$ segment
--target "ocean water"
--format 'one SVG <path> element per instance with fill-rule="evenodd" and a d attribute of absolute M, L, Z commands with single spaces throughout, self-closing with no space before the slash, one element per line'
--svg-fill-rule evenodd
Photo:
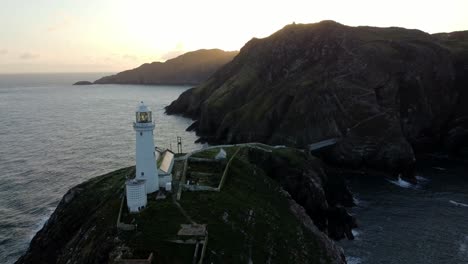
<path fill-rule="evenodd" d="M 94 80 L 106 74 L 76 74 L 0 75 L 0 263 L 12 263 L 26 250 L 30 240 L 46 221 L 62 197 L 69 188 L 90 178 L 127 166 L 134 165 L 134 132 L 132 128 L 135 107 L 140 100 L 144 100 L 152 109 L 156 123 L 155 138 L 156 145 L 176 148 L 176 136 L 182 136 L 184 151 L 199 149 L 202 145 L 192 143 L 197 139 L 196 134 L 184 131 L 191 123 L 189 119 L 164 115 L 164 107 L 189 87 L 173 86 L 98 85 L 86 86 L 73 86 L 69 84 L 79 80 Z M 358 218 L 359 228 L 353 230 L 356 239 L 352 241 L 340 240 L 349 264 L 383 263 L 388 264 L 436 263 L 451 264 L 468 263 L 468 172 L 467 165 L 455 162 L 420 158 L 418 166 L 419 184 L 413 185 L 401 179 L 385 179 L 380 177 L 350 178 L 349 183 L 358 205 L 350 210 Z"/>
<path fill-rule="evenodd" d="M 412 184 L 401 179 L 393 180 L 370 176 L 365 179 L 354 177 L 350 179 L 350 187 L 355 196 L 357 206 L 351 209 L 352 213 L 357 217 L 359 227 L 353 231 L 356 238 L 352 241 L 343 240 L 338 243 L 344 248 L 349 264 L 379 263 L 392 264 L 404 263 L 464 264 L 468 264 L 468 172 L 467 165 L 459 162 L 444 160 L 439 160 L 425 157 L 418 159 L 418 184 Z"/>
<path fill-rule="evenodd" d="M 164 115 L 164 107 L 174 100 L 189 87 L 179 86 L 94 85 L 88 86 L 71 86 L 77 80 L 94 80 L 104 74 L 39 74 L 37 75 L 0 75 L 0 263 L 13 263 L 27 248 L 32 237 L 43 225 L 68 189 L 73 186 L 93 177 L 134 164 L 135 136 L 132 126 L 136 106 L 142 99 L 153 111 L 153 118 L 156 124 L 154 139 L 156 146 L 177 148 L 177 136 L 182 136 L 183 151 L 195 150 L 203 146 L 194 142 L 197 138 L 194 133 L 184 131 L 191 123 L 190 119 Z"/>

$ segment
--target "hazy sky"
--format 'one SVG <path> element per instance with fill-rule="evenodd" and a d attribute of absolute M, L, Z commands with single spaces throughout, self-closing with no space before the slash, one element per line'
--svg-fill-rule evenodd
<path fill-rule="evenodd" d="M 126 1 L 122 0 L 0 0 L 0 73 L 31 72 L 113 72 L 135 67 L 145 62 L 163 61 L 186 51 L 204 48 L 219 48 L 227 50 L 237 50 L 253 37 L 264 37 L 293 22 L 300 23 L 310 23 L 330 19 L 348 25 L 397 26 L 420 29 L 431 33 L 461 30 L 468 30 L 468 0 L 394 0 L 390 1 L 366 0 L 292 0 L 274 1 L 238 0 L 234 1 L 176 0 L 157 1 L 141 0 Z"/>

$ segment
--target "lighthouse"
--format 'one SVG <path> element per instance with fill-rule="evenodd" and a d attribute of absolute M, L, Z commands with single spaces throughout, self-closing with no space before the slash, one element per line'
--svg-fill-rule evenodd
<path fill-rule="evenodd" d="M 159 189 L 159 181 L 158 172 L 156 164 L 155 145 L 154 147 L 153 133 L 155 126 L 152 120 L 152 112 L 142 101 L 136 110 L 136 120 L 133 125 L 136 135 L 136 172 L 135 179 L 145 181 L 145 185 L 146 193 L 153 193 Z"/>

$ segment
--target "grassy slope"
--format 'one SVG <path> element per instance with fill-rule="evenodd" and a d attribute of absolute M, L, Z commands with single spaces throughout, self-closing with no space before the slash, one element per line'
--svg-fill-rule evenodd
<path fill-rule="evenodd" d="M 194 221 L 201 224 L 207 224 L 209 235 L 209 242 L 205 263 L 247 263 L 250 258 L 255 263 L 264 263 L 270 260 L 273 263 L 318 263 L 320 259 L 327 259 L 320 252 L 320 247 L 313 233 L 307 230 L 289 210 L 289 201 L 278 184 L 248 162 L 242 150 L 232 164 L 225 186 L 221 192 L 184 192 L 180 203 Z M 126 234 L 122 236 L 129 246 L 138 248 L 143 252 L 156 252 L 157 259 L 162 263 L 185 263 L 184 261 L 190 260 L 193 253 L 193 246 L 176 246 L 163 241 L 174 237 L 180 224 L 188 222 L 169 199 L 162 201 L 151 201 L 149 207 L 140 215 L 135 217 L 140 232 L 136 234 Z M 293 153 L 289 154 L 295 158 Z"/>
<path fill-rule="evenodd" d="M 249 258 L 255 263 L 266 263 L 269 259 L 273 263 L 311 263 L 318 262 L 319 251 L 317 243 L 313 235 L 302 227 L 298 220 L 289 210 L 288 198 L 283 194 L 278 184 L 265 175 L 263 171 L 252 166 L 241 154 L 232 164 L 224 188 L 220 193 L 211 192 L 197 193 L 184 192 L 181 204 L 197 223 L 208 223 L 209 237 L 207 263 L 248 263 Z"/>
<path fill-rule="evenodd" d="M 247 263 L 250 258 L 255 263 L 327 263 L 332 263 L 325 254 L 319 237 L 303 226 L 290 210 L 289 198 L 282 192 L 280 186 L 261 170 L 248 162 L 246 158 L 246 148 L 240 151 L 233 162 L 222 192 L 184 192 L 180 204 L 194 221 L 201 224 L 207 224 L 209 239 L 205 263 Z M 156 263 L 190 263 L 193 254 L 194 246 L 173 244 L 166 241 L 175 238 L 180 225 L 191 223 L 177 208 L 170 196 L 163 200 L 156 200 L 150 195 L 148 199 L 149 205 L 141 214 L 131 216 L 138 225 L 137 232 L 118 231 L 115 226 L 120 203 L 121 188 L 126 174 L 131 173 L 134 168 L 126 168 L 88 181 L 74 188 L 80 190 L 60 211 L 55 213 L 58 220 L 39 232 L 61 236 L 70 219 L 79 219 L 71 236 L 61 238 L 62 243 L 53 247 L 59 247 L 59 262 L 64 263 L 68 260 L 73 259 L 79 262 L 94 263 L 107 262 L 107 257 L 117 247 L 128 247 L 135 257 L 147 257 L 150 252 L 155 252 Z M 43 244 L 30 250 L 30 258 L 23 263 L 46 263 L 47 261 L 34 261 L 42 254 Z M 292 161 L 297 158 L 294 151 L 280 150 L 291 156 Z M 92 210 L 86 210 L 96 202 L 100 203 Z"/>

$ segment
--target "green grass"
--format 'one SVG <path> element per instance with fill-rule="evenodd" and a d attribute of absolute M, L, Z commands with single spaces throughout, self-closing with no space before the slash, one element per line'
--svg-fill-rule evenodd
<path fill-rule="evenodd" d="M 248 163 L 240 152 L 239 158 L 235 158 L 231 166 L 225 186 L 221 192 L 184 192 L 180 202 L 190 216 L 198 223 L 208 223 L 209 241 L 206 259 L 205 263 L 247 263 L 250 257 L 254 263 L 265 263 L 269 259 L 274 263 L 314 263 L 314 259 L 318 259 L 319 251 L 313 235 L 303 228 L 295 216 L 291 214 L 287 198 L 280 191 L 280 186 L 274 181 L 265 175 L 263 171 Z"/>
<path fill-rule="evenodd" d="M 207 224 L 209 240 L 204 263 L 246 263 L 250 260 L 256 263 L 319 263 L 319 259 L 325 257 L 315 235 L 305 228 L 290 211 L 288 198 L 282 193 L 279 184 L 267 176 L 264 171 L 247 161 L 247 147 L 243 147 L 234 159 L 229 170 L 222 192 L 184 192 L 180 204 L 192 220 L 200 224 Z M 115 226 L 120 204 L 120 196 L 126 175 L 134 173 L 134 168 L 125 168 L 91 180 L 78 186 L 82 191 L 69 207 L 65 216 L 72 218 L 81 217 L 87 221 L 80 228 L 87 236 L 85 246 L 81 248 L 80 254 L 92 256 L 96 249 L 103 245 L 102 241 L 120 241 L 119 244 L 130 248 L 134 258 L 146 258 L 153 251 L 155 259 L 154 263 L 191 263 L 195 246 L 176 244 L 167 241 L 177 238 L 176 234 L 180 228 L 180 224 L 186 224 L 190 222 L 173 202 L 172 197 L 168 196 L 165 200 L 155 200 L 153 195 L 148 196 L 148 206 L 139 214 L 122 213 L 126 223 L 133 221 L 137 224 L 137 231 L 118 231 Z M 300 166 L 304 159 L 304 154 L 293 149 L 274 149 L 272 155 L 279 155 L 288 159 L 291 166 Z M 97 204 L 94 213 L 87 211 L 89 204 Z M 225 149 L 231 157 L 239 147 Z"/>
<path fill-rule="evenodd" d="M 214 148 L 210 149 L 207 149 L 200 152 L 194 154 L 192 157 L 199 158 L 214 159 L 215 157 L 219 152 L 221 148 Z M 222 149 L 226 150 L 227 158 L 228 160 L 237 149 L 238 147 L 233 146 L 231 147 L 223 147 Z"/>
<path fill-rule="evenodd" d="M 212 149 L 204 150 L 204 151 L 196 153 L 193 155 L 191 156 L 197 158 L 201 158 L 214 159 L 217 154 L 219 153 L 220 149 L 218 148 L 214 148 Z"/>
<path fill-rule="evenodd" d="M 177 233 L 180 228 L 180 224 L 185 224 L 189 223 L 172 202 L 172 199 L 169 197 L 164 200 L 156 200 L 152 199 L 148 201 L 148 206 L 139 214 L 132 214 L 131 217 L 133 217 L 137 226 L 137 232 L 122 232 L 121 238 L 125 240 L 127 245 L 138 250 L 142 256 L 148 256 L 150 252 L 154 253 L 158 263 L 190 263 L 194 249 L 194 245 L 180 245 L 166 241 L 168 240 L 175 239 Z"/>

